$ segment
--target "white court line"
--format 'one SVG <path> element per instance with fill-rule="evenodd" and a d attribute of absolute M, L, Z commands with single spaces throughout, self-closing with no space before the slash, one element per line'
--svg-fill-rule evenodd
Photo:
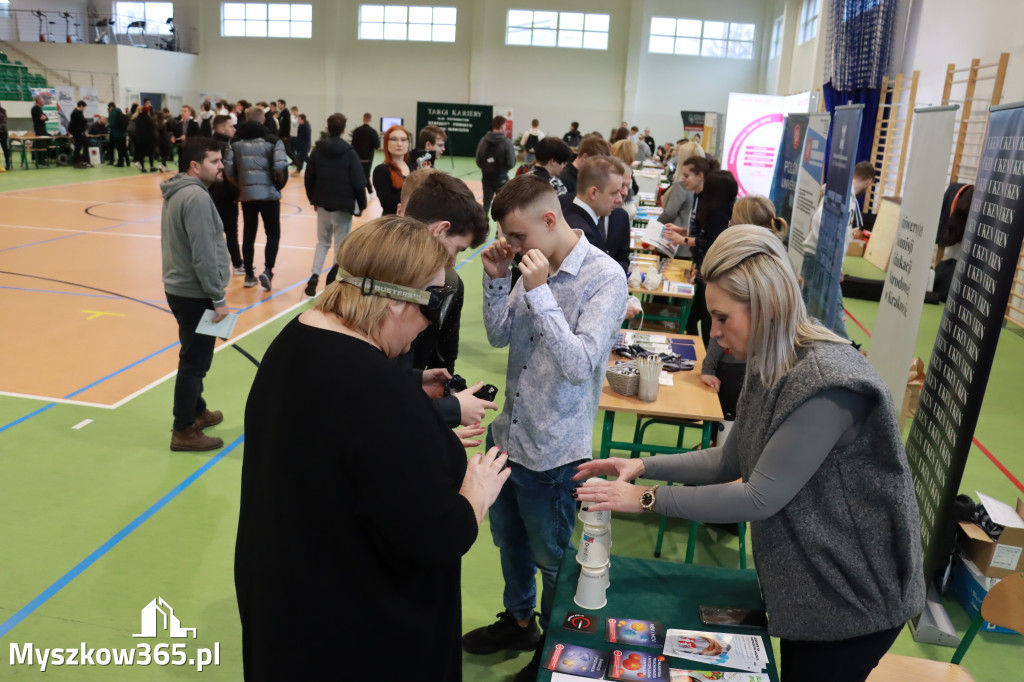
<path fill-rule="evenodd" d="M 74 203 L 79 203 L 97 206 L 126 206 L 135 207 L 158 208 L 162 207 L 162 202 L 150 204 L 112 201 L 104 201 L 98 202 L 94 199 L 47 198 L 19 196 L 13 194 L 9 196 L 0 195 L 0 199 L 14 199 L 38 201 L 51 202 Z M 101 216 L 90 216 L 93 217 L 104 218 Z"/>
<path fill-rule="evenodd" d="M 284 310 L 245 332 L 237 337 L 230 340 L 215 348 L 214 354 L 236 343 L 247 336 L 257 331 L 285 315 L 292 312 L 297 308 L 307 302 L 307 300 L 301 300 L 292 306 Z M 169 379 L 175 376 L 177 372 L 174 371 L 114 403 L 110 408 L 115 409 L 123 405 Z"/>
<path fill-rule="evenodd" d="M 6 228 L 45 231 L 54 231 L 84 235 L 133 237 L 155 239 L 160 240 L 161 236 L 157 235 L 134 233 L 126 233 L 96 230 L 86 230 L 86 231 L 62 228 L 27 226 L 4 224 L 0 224 L 0 227 Z M 279 248 L 283 249 L 314 250 L 317 247 L 293 245 L 279 244 Z M 262 242 L 255 242 L 254 246 L 266 247 L 266 244 Z"/>
<path fill-rule="evenodd" d="M 0 396 L 28 399 L 54 403 L 105 409 L 113 409 L 113 405 L 102 404 L 71 399 L 57 398 L 27 394 L 13 393 L 15 392 L 0 391 Z"/>
<path fill-rule="evenodd" d="M 67 183 L 56 185 L 49 185 L 41 187 L 16 190 L 9 190 L 0 192 L 0 197 L 8 194 L 13 195 L 21 193 L 36 192 L 63 188 L 77 186 L 106 183 L 137 179 L 146 179 L 139 176 L 128 176 L 124 177 L 110 178 L 90 181 L 76 182 Z"/>
<path fill-rule="evenodd" d="M 94 421 L 91 419 L 86 419 L 71 427 L 74 430 L 79 430 L 84 427 L 92 423 Z"/>

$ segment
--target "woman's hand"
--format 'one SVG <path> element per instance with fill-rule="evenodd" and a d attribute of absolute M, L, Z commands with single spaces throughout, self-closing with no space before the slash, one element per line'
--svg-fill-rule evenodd
<path fill-rule="evenodd" d="M 721 384 L 721 380 L 717 376 L 713 375 L 709 375 L 701 374 L 701 381 L 707 386 L 716 392 L 719 392 Z"/>
<path fill-rule="evenodd" d="M 455 433 L 460 440 L 464 448 L 475 448 L 482 444 L 482 440 L 474 440 L 475 437 L 481 435 L 486 432 L 486 427 L 482 426 L 478 423 L 456 429 Z"/>
<path fill-rule="evenodd" d="M 479 398 L 474 395 L 477 391 L 481 390 L 484 384 L 482 381 L 478 383 L 464 390 L 454 394 L 460 404 L 461 416 L 461 425 L 466 426 L 480 422 L 484 419 L 486 410 L 497 410 L 496 403 Z"/>
<path fill-rule="evenodd" d="M 478 525 L 482 520 L 484 515 L 488 508 L 493 504 L 505 482 L 511 474 L 511 469 L 505 467 L 507 459 L 507 452 L 499 454 L 497 445 L 484 455 L 476 454 L 468 460 L 466 472 L 460 492 L 471 504 L 476 514 Z"/>
<path fill-rule="evenodd" d="M 623 480 L 609 481 L 601 479 L 587 481 L 573 492 L 573 497 L 583 502 L 591 502 L 587 511 L 614 511 L 634 513 L 642 512 L 640 497 L 649 488 L 628 483 Z"/>
<path fill-rule="evenodd" d="M 688 244 L 687 232 L 685 229 L 678 227 L 671 223 L 667 223 L 663 232 L 664 238 L 671 243 L 679 246 Z"/>
<path fill-rule="evenodd" d="M 577 467 L 578 472 L 571 480 L 583 480 L 594 477 L 615 475 L 618 480 L 629 481 L 642 476 L 645 472 L 645 465 L 642 458 L 630 458 L 611 457 L 602 459 L 595 459 L 585 462 Z"/>

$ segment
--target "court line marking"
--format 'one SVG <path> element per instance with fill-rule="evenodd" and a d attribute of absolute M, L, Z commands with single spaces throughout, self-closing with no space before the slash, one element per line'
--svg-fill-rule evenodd
<path fill-rule="evenodd" d="M 91 419 L 86 419 L 71 427 L 73 431 L 74 430 L 79 430 L 92 423 L 94 421 Z"/>
<path fill-rule="evenodd" d="M 0 192 L 0 197 L 7 195 L 15 195 L 21 193 L 44 191 L 72 187 L 114 182 L 134 179 L 137 180 L 146 180 L 148 176 L 144 177 L 137 175 L 101 179 L 89 181 L 73 182 L 55 185 L 48 185 L 41 187 L 8 190 Z"/>
<path fill-rule="evenodd" d="M 17 246 L 0 249 L 0 253 L 11 251 L 60 240 L 68 239 L 83 234 L 88 234 L 101 233 L 106 230 L 137 224 L 159 220 L 159 216 L 124 222 L 88 231 L 80 232 L 63 236 Z"/>
<path fill-rule="evenodd" d="M 108 201 L 97 203 L 95 199 L 52 198 L 45 198 L 22 196 L 18 196 L 14 194 L 5 195 L 0 193 L 0 200 L 15 200 L 13 199 L 32 201 L 70 203 L 84 203 L 93 206 L 124 206 L 135 207 L 158 208 L 162 208 L 162 202 L 150 204 L 146 204 L 126 201 Z M 91 216 L 101 218 L 103 216 Z"/>
<path fill-rule="evenodd" d="M 87 407 L 106 409 L 112 409 L 112 405 L 62 398 L 55 398 L 47 396 L 43 396 L 4 391 L 0 391 L 0 396 L 26 399 L 56 403 Z"/>
<path fill-rule="evenodd" d="M 113 229 L 120 226 L 110 226 L 93 230 L 76 230 L 68 228 L 61 228 L 0 224 L 0 227 L 6 228 L 71 233 L 67 236 L 86 235 L 132 237 L 154 239 L 161 240 L 161 235 L 134 233 L 107 232 L 106 229 Z M 307 246 L 279 244 L 279 249 L 307 250 L 311 251 L 315 250 L 316 246 Z M 51 239 L 24 245 L 29 246 L 47 243 L 57 239 Z M 254 242 L 254 246 L 266 246 L 266 242 Z M 11 250 L 22 247 L 12 247 Z"/>
<path fill-rule="evenodd" d="M 241 444 L 244 440 L 244 432 L 214 456 L 106 541 L 5 621 L 0 624 L 0 639 L 4 636 L 110 551 L 186 489 Z"/>

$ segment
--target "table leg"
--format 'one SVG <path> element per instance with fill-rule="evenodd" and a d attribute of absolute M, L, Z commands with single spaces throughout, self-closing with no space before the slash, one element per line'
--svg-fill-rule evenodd
<path fill-rule="evenodd" d="M 599 458 L 604 459 L 609 457 L 610 451 L 610 445 L 612 441 L 612 435 L 614 423 L 614 411 L 606 409 L 602 431 L 602 435 L 599 453 Z"/>
<path fill-rule="evenodd" d="M 692 306 L 692 299 L 681 299 L 680 312 L 680 318 L 679 322 L 680 326 L 679 331 L 680 334 L 685 334 L 686 327 Z"/>
<path fill-rule="evenodd" d="M 689 533 L 686 552 L 685 563 L 690 564 L 693 562 L 695 551 L 697 535 L 699 528 L 699 523 L 696 521 L 690 521 Z"/>
<path fill-rule="evenodd" d="M 704 420 L 702 432 L 702 449 L 706 449 L 710 447 L 712 434 L 716 423 L 708 420 Z"/>

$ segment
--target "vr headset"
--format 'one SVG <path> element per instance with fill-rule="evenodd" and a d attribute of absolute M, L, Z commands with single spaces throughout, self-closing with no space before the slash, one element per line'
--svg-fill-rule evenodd
<path fill-rule="evenodd" d="M 337 280 L 358 287 L 363 296 L 375 296 L 419 305 L 421 312 L 429 322 L 439 328 L 443 324 L 451 305 L 455 292 L 455 286 L 431 286 L 423 290 L 381 281 L 366 277 L 356 277 L 339 268 Z"/>

